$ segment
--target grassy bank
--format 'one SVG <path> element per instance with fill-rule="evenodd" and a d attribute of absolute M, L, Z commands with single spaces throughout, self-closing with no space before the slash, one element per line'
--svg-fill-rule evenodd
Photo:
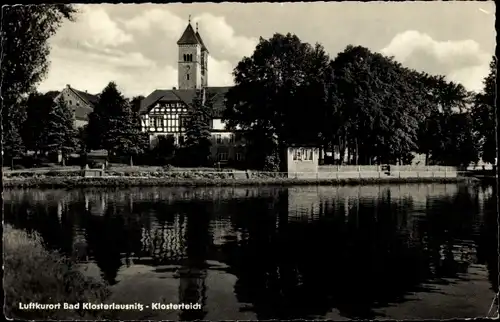
<path fill-rule="evenodd" d="M 415 183 L 453 183 L 473 180 L 474 179 L 461 177 L 455 178 L 363 178 L 329 179 L 322 180 L 312 179 L 278 178 L 261 178 L 239 179 L 224 177 L 154 177 L 98 177 L 88 178 L 73 176 L 64 177 L 58 176 L 53 177 L 47 176 L 38 176 L 40 177 L 17 178 L 4 179 L 4 186 L 7 188 L 27 188 L 34 187 L 61 188 L 98 187 L 167 186 L 251 186 L 286 185 L 352 185 L 375 184 L 392 183 L 396 184 Z"/>
<path fill-rule="evenodd" d="M 80 313 L 72 310 L 19 310 L 19 303 L 38 303 L 45 304 L 91 302 L 103 302 L 110 293 L 106 285 L 84 276 L 73 268 L 71 260 L 62 256 L 55 252 L 49 252 L 43 247 L 42 240 L 37 234 L 29 235 L 25 232 L 13 228 L 9 225 L 5 225 L 3 234 L 4 256 L 4 277 L 5 313 L 8 318 L 27 320 L 92 319 L 101 317 L 88 311 Z"/>

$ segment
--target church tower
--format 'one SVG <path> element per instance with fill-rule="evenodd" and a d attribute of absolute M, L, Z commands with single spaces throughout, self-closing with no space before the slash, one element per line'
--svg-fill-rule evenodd
<path fill-rule="evenodd" d="M 188 25 L 181 37 L 177 42 L 178 48 L 178 89 L 200 89 L 203 87 L 207 87 L 208 81 L 208 72 L 207 68 L 208 64 L 208 50 L 204 44 L 198 30 L 198 24 L 196 24 L 196 32 L 191 25 L 191 19 L 189 18 Z"/>

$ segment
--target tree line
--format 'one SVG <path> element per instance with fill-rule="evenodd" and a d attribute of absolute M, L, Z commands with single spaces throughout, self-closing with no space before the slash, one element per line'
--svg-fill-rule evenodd
<path fill-rule="evenodd" d="M 490 73 L 484 81 L 485 87 L 482 93 L 469 92 L 460 84 L 445 80 L 444 76 L 432 75 L 407 68 L 394 59 L 372 51 L 364 47 L 350 45 L 332 60 L 320 44 L 313 45 L 303 42 L 295 35 L 275 34 L 271 39 L 261 39 L 252 56 L 243 58 L 233 72 L 235 85 L 228 93 L 224 118 L 232 130 L 238 126 L 245 130 L 253 156 L 262 164 L 271 156 L 282 165 L 284 147 L 293 144 L 312 144 L 330 152 L 335 146 L 342 157 L 346 153 L 353 164 L 410 163 L 414 153 L 424 154 L 428 164 L 467 165 L 482 158 L 486 162 L 493 163 L 496 157 L 494 87 L 496 76 L 496 62 L 494 56 L 490 66 Z"/>
<path fill-rule="evenodd" d="M 432 75 L 407 68 L 394 59 L 360 46 L 349 46 L 332 60 L 320 44 L 313 45 L 303 42 L 295 35 L 276 34 L 269 39 L 261 38 L 251 57 L 244 57 L 237 65 L 233 73 L 235 86 L 227 93 L 224 117 L 230 130 L 240 126 L 248 143 L 247 156 L 252 167 L 267 168 L 283 164 L 283 149 L 291 144 L 313 144 L 325 151 L 337 149 L 340 155 L 347 154 L 353 164 L 410 163 L 414 152 L 424 154 L 429 164 L 467 165 L 480 159 L 493 164 L 496 156 L 495 98 L 496 60 L 492 60 L 489 74 L 484 81 L 484 91 L 477 93 L 468 92 L 461 84 L 448 81 L 444 76 Z M 28 149 L 42 153 L 60 151 L 66 154 L 77 151 L 84 153 L 92 149 L 106 149 L 111 155 L 132 157 L 142 155 L 147 148 L 147 136 L 141 133 L 137 107 L 141 98 L 127 100 L 118 90 L 112 82 L 101 92 L 99 102 L 89 117 L 88 127 L 78 131 L 70 125 L 68 108 L 63 102 L 49 103 L 40 94 L 34 93 L 36 86 L 47 74 L 49 49 L 48 41 L 65 19 L 74 20 L 77 11 L 70 5 L 45 5 L 41 6 L 14 6 L 5 8 L 2 20 L 2 95 L 0 131 L 0 143 L 5 157 L 12 159 Z M 213 103 L 211 97 L 203 102 L 199 92 L 188 117 L 186 140 L 182 147 L 174 147 L 176 153 L 193 164 L 203 165 L 209 157 L 210 143 L 209 119 Z"/>
<path fill-rule="evenodd" d="M 73 112 L 62 97 L 55 100 L 52 93 L 41 94 L 36 92 L 31 94 L 11 110 L 16 114 L 5 127 L 4 146 L 4 153 L 7 161 L 12 165 L 15 158 L 20 158 L 30 151 L 34 154 L 35 163 L 46 156 L 58 154 L 62 156 L 63 165 L 72 153 L 80 154 L 79 160 L 82 165 L 87 164 L 87 154 L 94 150 L 106 150 L 108 154 L 108 160 L 126 160 L 130 165 L 134 165 L 134 157 L 145 156 L 153 164 L 155 158 L 170 161 L 182 162 L 181 158 L 193 166 L 206 165 L 210 152 L 210 132 L 209 123 L 211 106 L 209 106 L 210 96 L 204 104 L 200 93 L 195 98 L 186 123 L 187 130 L 184 142 L 179 146 L 170 142 L 168 138 L 162 138 L 159 145 L 150 152 L 148 135 L 142 131 L 140 120 L 140 103 L 144 97 L 138 96 L 128 99 L 124 97 L 117 87 L 116 83 L 110 82 L 98 96 L 98 100 L 93 110 L 88 116 L 88 123 L 78 129 L 75 125 Z"/>

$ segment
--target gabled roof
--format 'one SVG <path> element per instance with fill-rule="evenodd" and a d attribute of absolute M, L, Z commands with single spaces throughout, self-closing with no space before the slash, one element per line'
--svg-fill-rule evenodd
<path fill-rule="evenodd" d="M 86 92 L 78 90 L 75 89 L 70 87 L 69 89 L 71 90 L 77 95 L 81 98 L 88 103 L 93 106 L 97 104 L 99 100 L 99 97 L 96 95 L 90 94 Z"/>
<path fill-rule="evenodd" d="M 191 106 L 193 100 L 196 96 L 197 89 L 189 89 L 185 90 L 156 90 L 144 99 L 141 104 L 140 114 L 146 114 L 156 103 L 167 102 L 176 102 L 181 101 L 185 103 L 186 105 Z M 214 95 L 213 100 L 213 117 L 218 118 L 222 117 L 222 114 L 225 108 L 225 102 L 224 102 L 226 94 L 231 87 L 207 87 L 206 89 L 208 95 Z"/>
<path fill-rule="evenodd" d="M 190 23 L 189 23 L 184 32 L 179 40 L 178 39 L 177 45 L 198 45 L 196 44 L 202 45 L 200 42 L 200 38 L 198 37 L 197 36 L 193 28 Z"/>

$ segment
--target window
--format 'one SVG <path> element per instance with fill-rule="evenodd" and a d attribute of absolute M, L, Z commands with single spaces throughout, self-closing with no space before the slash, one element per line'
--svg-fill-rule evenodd
<path fill-rule="evenodd" d="M 179 115 L 176 113 L 170 113 L 165 115 L 166 121 L 166 127 L 165 131 L 168 132 L 179 132 L 180 128 L 179 119 Z"/>
<path fill-rule="evenodd" d="M 218 161 L 227 161 L 228 159 L 228 153 L 222 152 L 223 153 L 218 153 Z"/>
<path fill-rule="evenodd" d="M 234 134 L 230 134 L 229 142 L 231 143 L 235 143 L 235 135 Z"/>
<path fill-rule="evenodd" d="M 72 105 L 72 100 L 69 100 L 69 105 Z"/>
<path fill-rule="evenodd" d="M 164 127 L 163 126 L 163 118 L 161 117 L 154 117 L 152 118 L 153 124 L 156 129 Z"/>
<path fill-rule="evenodd" d="M 186 80 L 190 80 L 190 75 L 188 74 L 186 74 Z"/>
<path fill-rule="evenodd" d="M 239 161 L 240 161 L 244 158 L 242 158 L 242 153 L 238 153 L 238 151 L 235 156 L 236 156 L 236 160 Z"/>
<path fill-rule="evenodd" d="M 221 144 L 222 142 L 222 135 L 220 134 L 216 134 L 216 142 L 217 144 Z"/>
<path fill-rule="evenodd" d="M 301 160 L 302 158 L 301 150 L 299 149 L 294 149 L 293 161 L 294 160 Z"/>
<path fill-rule="evenodd" d="M 185 137 L 182 135 L 180 135 L 179 138 L 179 145 L 183 145 L 185 142 Z"/>
<path fill-rule="evenodd" d="M 300 149 L 295 149 L 293 153 L 293 160 L 302 161 L 312 161 L 313 159 L 313 149 L 310 149 L 302 148 Z"/>

